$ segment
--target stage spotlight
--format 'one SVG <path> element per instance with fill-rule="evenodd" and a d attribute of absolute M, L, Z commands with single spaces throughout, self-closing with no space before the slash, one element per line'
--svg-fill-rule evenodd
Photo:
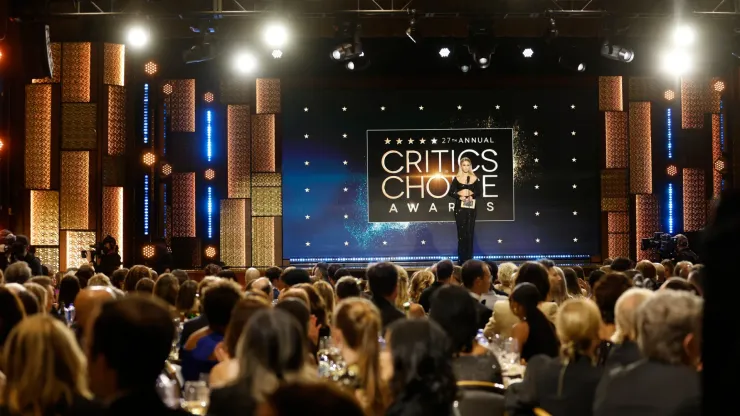
<path fill-rule="evenodd" d="M 633 49 L 626 48 L 621 46 L 608 43 L 604 43 L 601 48 L 601 56 L 605 58 L 613 60 L 628 63 L 633 61 L 635 55 Z"/>
<path fill-rule="evenodd" d="M 213 246 L 207 246 L 205 250 L 205 256 L 210 259 L 216 257 L 217 251 L 215 247 Z"/>
<path fill-rule="evenodd" d="M 164 176 L 169 176 L 172 172 L 172 168 L 170 164 L 166 163 L 164 164 L 163 164 L 161 168 L 162 174 Z"/>
<path fill-rule="evenodd" d="M 279 59 L 282 57 L 283 53 L 280 49 L 274 49 L 271 54 L 274 59 Z"/>
<path fill-rule="evenodd" d="M 532 57 L 534 53 L 532 48 L 526 48 L 522 50 L 522 54 L 524 58 L 530 58 Z"/>
<path fill-rule="evenodd" d="M 208 180 L 213 180 L 215 177 L 215 172 L 214 170 L 209 168 L 205 172 L 205 178 Z"/>
<path fill-rule="evenodd" d="M 460 70 L 464 73 L 470 72 L 469 71 L 471 66 L 464 64 L 460 66 Z"/>
<path fill-rule="evenodd" d="M 586 69 L 586 64 L 579 60 L 572 57 L 566 56 L 560 56 L 558 62 L 561 66 L 567 69 L 578 72 L 584 72 Z"/>
<path fill-rule="evenodd" d="M 661 67 L 663 71 L 678 76 L 684 75 L 692 70 L 692 63 L 691 58 L 687 52 L 681 49 L 674 49 L 664 53 L 661 57 Z"/>
<path fill-rule="evenodd" d="M 144 258 L 149 259 L 153 258 L 155 254 L 155 247 L 152 245 L 146 245 L 142 247 L 142 254 Z"/>
<path fill-rule="evenodd" d="M 127 38 L 127 44 L 134 48 L 141 48 L 147 45 L 149 41 L 149 34 L 148 30 L 141 26 L 134 26 L 128 29 Z"/>
<path fill-rule="evenodd" d="M 725 175 L 729 173 L 729 169 L 730 165 L 729 163 L 729 159 L 726 155 L 722 155 L 722 156 L 714 161 L 713 166 L 716 171 L 723 175 Z"/>
<path fill-rule="evenodd" d="M 718 92 L 720 92 L 724 91 L 725 87 L 725 83 L 723 81 L 719 80 L 716 80 L 713 85 L 713 89 Z"/>
<path fill-rule="evenodd" d="M 154 165 L 156 161 L 156 157 L 154 153 L 150 152 L 145 152 L 142 157 L 142 161 L 145 165 L 150 166 Z"/>
<path fill-rule="evenodd" d="M 214 100 L 214 95 L 212 92 L 208 92 L 204 94 L 204 101 L 206 101 L 208 103 L 212 103 Z"/>
<path fill-rule="evenodd" d="M 2 150 L 2 149 L 4 145 L 4 144 L 0 139 L 0 150 Z"/>
<path fill-rule="evenodd" d="M 679 46 L 688 46 L 692 45 L 695 41 L 696 37 L 696 33 L 694 29 L 687 25 L 679 25 L 674 29 L 672 38 L 674 45 Z"/>
<path fill-rule="evenodd" d="M 348 61 L 346 64 L 346 69 L 350 70 L 351 71 L 355 69 L 355 65 L 353 61 Z"/>
<path fill-rule="evenodd" d="M 669 101 L 672 101 L 675 97 L 675 92 L 672 90 L 669 89 L 664 92 L 664 98 Z"/>
<path fill-rule="evenodd" d="M 674 165 L 669 165 L 666 170 L 667 175 L 671 177 L 672 177 L 676 176 L 678 172 L 678 168 Z"/>
<path fill-rule="evenodd" d="M 444 58 L 448 58 L 450 56 L 451 52 L 449 48 L 445 47 L 444 47 L 440 49 L 439 52 L 440 57 Z"/>
<path fill-rule="evenodd" d="M 170 84 L 168 83 L 163 86 L 163 91 L 165 95 L 169 95 L 173 93 L 173 86 Z"/>
<path fill-rule="evenodd" d="M 145 64 L 145 72 L 150 75 L 154 75 L 157 71 L 158 69 L 157 64 L 151 61 Z"/>
<path fill-rule="evenodd" d="M 266 44 L 270 47 L 275 48 L 279 48 L 283 46 L 287 43 L 288 35 L 288 31 L 285 25 L 281 23 L 274 22 L 265 26 L 263 33 L 263 39 Z"/>
<path fill-rule="evenodd" d="M 254 55 L 248 52 L 242 52 L 236 56 L 234 61 L 236 70 L 241 73 L 245 74 L 253 72 L 256 68 L 257 64 L 257 61 Z"/>

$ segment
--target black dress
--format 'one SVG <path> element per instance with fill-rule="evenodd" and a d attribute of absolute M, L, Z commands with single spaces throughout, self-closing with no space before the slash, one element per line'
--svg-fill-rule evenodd
<path fill-rule="evenodd" d="M 471 197 L 475 200 L 478 196 L 482 194 L 482 186 L 479 179 L 472 183 L 468 184 L 461 184 L 455 176 L 452 182 L 450 189 L 449 196 L 457 200 L 454 211 L 458 237 L 458 261 L 461 266 L 466 261 L 472 259 L 473 255 L 473 244 L 474 232 L 477 210 L 477 204 L 475 209 L 461 208 L 461 201 L 458 192 L 465 190 L 471 191 Z"/>

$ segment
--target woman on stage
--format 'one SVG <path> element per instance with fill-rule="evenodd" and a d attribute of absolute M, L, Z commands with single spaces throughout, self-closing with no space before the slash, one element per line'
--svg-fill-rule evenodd
<path fill-rule="evenodd" d="M 470 159 L 464 157 L 459 162 L 459 170 L 452 182 L 449 195 L 457 200 L 454 212 L 457 229 L 458 245 L 458 261 L 460 265 L 473 257 L 473 244 L 474 230 L 477 212 L 475 203 L 476 199 L 482 192 L 482 187 L 472 168 Z"/>

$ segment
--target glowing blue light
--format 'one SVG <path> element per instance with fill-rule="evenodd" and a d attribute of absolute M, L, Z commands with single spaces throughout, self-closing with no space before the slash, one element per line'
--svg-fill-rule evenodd
<path fill-rule="evenodd" d="M 144 177 L 144 235 L 149 235 L 149 175 L 145 174 Z"/>
<path fill-rule="evenodd" d="M 322 257 L 300 258 L 291 258 L 288 260 L 292 263 L 341 262 L 362 262 L 403 261 L 439 261 L 445 259 L 456 259 L 456 256 L 408 256 L 386 257 Z M 548 254 L 537 254 L 535 255 L 496 255 L 474 256 L 475 259 L 488 260 L 538 260 L 543 258 L 554 259 L 565 259 L 569 260 L 582 259 L 590 259 L 592 255 L 584 254 L 560 254 L 556 255 Z"/>
<path fill-rule="evenodd" d="M 212 111 L 207 109 L 207 126 L 206 130 L 207 140 L 207 160 L 210 162 L 212 158 Z"/>
<path fill-rule="evenodd" d="M 167 128 L 168 114 L 168 110 L 166 102 L 165 102 L 163 106 L 163 136 L 162 151 L 165 156 L 167 152 Z"/>
<path fill-rule="evenodd" d="M 212 220 L 213 206 L 212 191 L 212 187 L 208 185 L 207 190 L 207 223 L 208 231 L 207 229 L 208 239 L 212 238 Z"/>
<path fill-rule="evenodd" d="M 667 191 L 668 195 L 668 233 L 673 235 L 674 229 L 673 203 L 674 196 L 673 191 L 673 184 L 669 182 Z"/>
<path fill-rule="evenodd" d="M 144 107 L 143 114 L 144 112 L 143 119 L 143 138 L 144 144 L 149 144 L 149 87 L 148 83 L 144 83 L 144 102 L 143 109 Z"/>
<path fill-rule="evenodd" d="M 672 159 L 672 152 L 673 148 L 672 137 L 672 112 L 670 108 L 668 108 L 667 111 L 667 141 L 668 159 Z"/>

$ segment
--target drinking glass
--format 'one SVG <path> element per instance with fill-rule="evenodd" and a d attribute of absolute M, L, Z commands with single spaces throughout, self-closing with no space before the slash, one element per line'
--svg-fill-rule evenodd
<path fill-rule="evenodd" d="M 198 381 L 196 382 L 186 382 L 183 388 L 183 398 L 181 407 L 192 414 L 197 416 L 206 415 L 209 403 L 209 396 L 210 392 L 206 383 L 202 381 Z"/>

